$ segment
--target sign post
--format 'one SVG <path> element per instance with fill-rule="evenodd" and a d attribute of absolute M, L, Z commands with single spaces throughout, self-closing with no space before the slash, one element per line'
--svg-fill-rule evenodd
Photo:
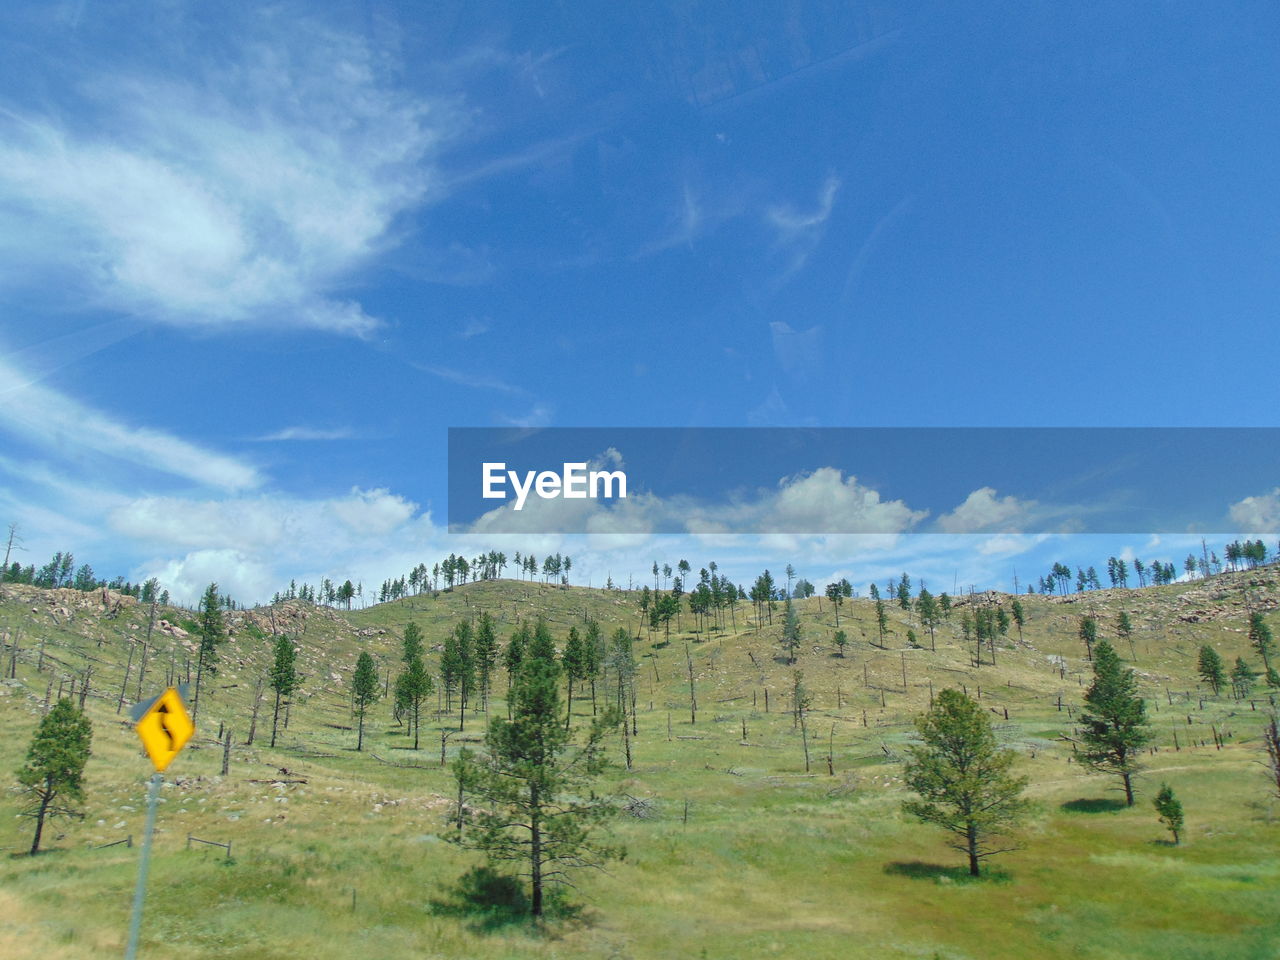
<path fill-rule="evenodd" d="M 135 960 L 139 941 L 142 915 L 159 791 L 163 778 L 163 772 L 183 748 L 194 732 L 194 726 L 179 689 L 169 687 L 163 694 L 134 708 L 135 729 L 154 767 L 154 772 L 150 780 L 145 828 L 140 856 L 139 871 L 132 908 L 128 942 L 125 956 L 127 960 Z"/>

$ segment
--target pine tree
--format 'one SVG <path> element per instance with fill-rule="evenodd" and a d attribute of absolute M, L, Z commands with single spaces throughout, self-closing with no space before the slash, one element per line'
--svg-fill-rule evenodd
<path fill-rule="evenodd" d="M 414 621 L 410 621 L 405 628 L 402 641 L 402 661 L 407 664 L 413 657 L 423 657 L 424 651 L 423 636 L 421 630 Z"/>
<path fill-rule="evenodd" d="M 474 657 L 483 706 L 486 712 L 492 674 L 497 661 L 498 649 L 496 634 L 492 618 L 485 612 L 480 615 L 474 634 Z M 500 554 L 500 560 L 505 562 L 505 558 Z"/>
<path fill-rule="evenodd" d="M 278 725 L 281 701 L 291 696 L 297 686 L 296 653 L 292 639 L 282 635 L 277 637 L 274 643 L 274 656 L 268 682 L 275 693 L 271 746 L 276 747 Z"/>
<path fill-rule="evenodd" d="M 587 677 L 588 666 L 587 655 L 583 640 L 575 627 L 571 627 L 561 658 L 562 665 L 567 684 L 566 697 L 565 725 L 567 729 L 571 721 L 574 683 L 584 681 Z"/>
<path fill-rule="evenodd" d="M 1248 697 L 1258 673 L 1241 657 L 1237 657 L 1233 668 L 1230 677 L 1235 695 L 1238 699 L 1243 699 Z"/>
<path fill-rule="evenodd" d="M 587 621 L 584 643 L 584 654 L 586 675 L 591 687 L 592 717 L 597 716 L 597 699 L 596 684 L 602 675 L 607 654 L 604 638 L 599 624 L 596 620 L 592 619 Z"/>
<path fill-rule="evenodd" d="M 1118 637 L 1127 638 L 1132 634 L 1133 630 L 1131 619 L 1126 611 L 1121 611 L 1118 615 L 1116 628 Z"/>
<path fill-rule="evenodd" d="M 446 833 L 446 838 L 463 846 L 482 851 L 491 862 L 510 863 L 530 882 L 530 908 L 535 919 L 544 916 L 546 886 L 568 882 L 569 870 L 597 865 L 623 855 L 623 851 L 596 838 L 596 828 L 615 814 L 616 806 L 593 791 L 593 784 L 608 766 L 601 746 L 609 724 L 618 722 L 618 712 L 610 710 L 606 721 L 593 723 L 582 745 L 575 748 L 571 734 L 560 721 L 560 669 L 546 624 L 538 623 L 511 688 L 512 718 L 493 718 L 485 739 L 486 754 L 476 757 L 469 775 L 472 794 L 477 801 L 471 829 Z"/>
<path fill-rule="evenodd" d="M 1086 712 L 1081 715 L 1082 733 L 1085 749 L 1080 752 L 1081 762 L 1097 771 L 1119 775 L 1122 779 L 1128 807 L 1134 804 L 1132 777 L 1139 769 L 1140 751 L 1152 738 L 1143 698 L 1138 695 L 1136 677 L 1131 669 L 1123 667 L 1120 658 L 1107 640 L 1099 640 L 1093 651 L 1094 679 L 1085 696 Z"/>
<path fill-rule="evenodd" d="M 1227 682 L 1227 678 L 1222 658 L 1211 645 L 1206 644 L 1201 646 L 1198 659 L 1198 673 L 1202 680 L 1210 685 L 1215 696 L 1219 694 L 1221 686 Z"/>
<path fill-rule="evenodd" d="M 951 845 L 967 854 L 970 875 L 979 876 L 981 860 L 1008 849 L 995 847 L 995 839 L 1016 825 L 1028 811 L 1028 802 L 1021 797 L 1028 780 L 1010 774 L 1016 756 L 1014 752 L 999 746 L 987 714 L 976 701 L 953 689 L 941 690 L 932 708 L 916 722 L 922 744 L 908 747 L 909 758 L 904 771 L 904 782 L 922 799 L 905 803 L 903 808 L 913 816 L 946 829 L 959 838 Z"/>
<path fill-rule="evenodd" d="M 192 708 L 192 720 L 194 721 L 198 713 L 203 677 L 206 671 L 212 675 L 216 673 L 217 649 L 227 637 L 221 609 L 221 601 L 216 583 L 210 583 L 203 595 L 197 622 L 199 629 L 199 642 L 197 658 L 197 673 Z"/>
<path fill-rule="evenodd" d="M 434 690 L 434 684 L 420 653 L 412 651 L 406 654 L 405 670 L 396 677 L 394 692 L 395 705 L 400 715 L 406 718 L 407 725 L 406 734 L 410 728 L 414 738 L 414 749 L 419 750 L 421 706 Z"/>
<path fill-rule="evenodd" d="M 368 706 L 375 702 L 379 696 L 379 683 L 375 664 L 373 658 L 366 650 L 359 655 L 352 680 L 353 705 L 358 718 L 358 738 L 357 751 L 362 751 L 363 727 Z"/>
<path fill-rule="evenodd" d="M 509 695 L 515 679 L 526 653 L 531 636 L 527 623 L 522 623 L 513 631 L 503 655 L 504 664 L 508 677 L 508 707 L 510 699 Z"/>
<path fill-rule="evenodd" d="M 839 618 L 840 606 L 844 599 L 840 584 L 836 581 L 828 584 L 825 590 L 825 595 L 832 604 L 834 609 L 835 617 L 835 627 L 839 628 Z"/>
<path fill-rule="evenodd" d="M 1184 826 L 1184 815 L 1181 803 L 1176 797 L 1171 787 L 1163 783 L 1153 802 L 1160 822 L 1166 826 L 1172 834 L 1174 845 L 1180 844 L 1180 836 Z"/>
<path fill-rule="evenodd" d="M 451 632 L 445 638 L 442 644 L 439 661 L 439 677 L 445 700 L 443 708 L 447 711 L 451 711 L 453 707 L 453 697 L 458 687 L 462 666 L 461 656 L 459 652 L 456 633 Z"/>
<path fill-rule="evenodd" d="M 784 601 L 784 617 L 781 644 L 784 651 L 787 655 L 789 664 L 795 664 L 798 650 L 801 642 L 801 631 L 798 616 L 789 597 Z"/>
<path fill-rule="evenodd" d="M 475 687 L 476 669 L 472 631 L 468 621 L 461 621 L 444 641 L 440 661 L 440 673 L 446 696 L 446 708 L 450 708 L 452 695 L 455 691 L 459 698 L 459 730 L 464 730 L 466 709 Z"/>
<path fill-rule="evenodd" d="M 1271 669 L 1270 656 L 1273 651 L 1274 640 L 1272 632 L 1260 611 L 1251 613 L 1248 637 L 1250 642 L 1262 658 L 1264 666 L 1264 673 Z"/>
<path fill-rule="evenodd" d="M 64 698 L 54 705 L 41 721 L 30 744 L 24 764 L 16 773 L 25 803 L 20 815 L 32 817 L 36 822 L 34 838 L 29 852 L 33 855 L 39 852 L 44 825 L 48 819 L 58 816 L 76 817 L 80 815 L 79 804 L 84 799 L 83 772 L 90 754 L 92 731 L 89 718 L 69 700 Z"/>
<path fill-rule="evenodd" d="M 941 613 L 937 601 L 929 591 L 922 586 L 916 600 L 916 608 L 917 614 L 923 626 L 929 631 L 931 643 L 931 650 L 936 650 L 935 629 L 941 622 Z"/>
<path fill-rule="evenodd" d="M 848 642 L 847 634 L 842 630 L 837 630 L 834 635 L 834 642 L 837 647 L 839 654 L 842 659 L 845 655 L 845 648 Z"/>
<path fill-rule="evenodd" d="M 878 630 L 879 644 L 883 649 L 888 623 L 888 618 L 886 608 L 884 602 L 880 597 L 874 583 L 871 587 L 874 599 L 874 604 L 876 620 Z"/>
<path fill-rule="evenodd" d="M 1097 622 L 1092 616 L 1085 615 L 1081 620 L 1079 627 L 1079 637 L 1085 643 L 1086 649 L 1086 659 L 1093 660 L 1093 648 L 1097 641 L 1098 637 Z"/>
<path fill-rule="evenodd" d="M 1025 611 L 1020 601 L 1016 598 L 1012 601 L 1011 608 L 1012 616 L 1014 623 L 1018 629 L 1019 639 L 1022 640 L 1022 630 L 1026 620 Z"/>

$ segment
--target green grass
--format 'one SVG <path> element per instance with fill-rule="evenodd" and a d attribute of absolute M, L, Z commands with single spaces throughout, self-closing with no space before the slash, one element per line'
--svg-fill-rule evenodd
<path fill-rule="evenodd" d="M 611 628 L 638 624 L 633 595 L 510 582 L 484 583 L 349 613 L 288 605 L 276 609 L 277 626 L 301 634 L 303 685 L 276 750 L 269 750 L 270 700 L 261 707 L 256 744 L 244 747 L 255 680 L 269 660 L 271 625 L 264 613 L 242 618 L 201 706 L 200 733 L 171 769 L 160 814 L 144 929 L 144 954 L 179 958 L 552 957 L 1275 958 L 1280 940 L 1280 805 L 1267 801 L 1258 734 L 1264 711 L 1228 698 L 1201 698 L 1192 675 L 1198 643 L 1214 642 L 1227 659 L 1246 652 L 1238 580 L 1267 576 L 1257 571 L 1208 585 L 1100 592 L 1083 599 L 1023 598 L 1031 618 L 1024 639 L 998 648 L 998 666 L 973 667 L 959 640 L 958 615 L 938 632 L 938 652 L 905 649 L 906 618 L 896 608 L 887 650 L 875 648 L 873 613 L 863 600 L 842 607 L 841 626 L 853 641 L 845 658 L 834 656 L 832 610 L 815 599 L 800 603 L 805 641 L 800 664 L 816 702 L 809 719 L 811 771 L 789 712 L 790 666 L 778 661 L 780 618 L 757 629 L 747 603 L 737 609 L 739 631 L 646 637 L 637 643 L 639 730 L 633 770 L 616 770 L 605 786 L 653 801 L 648 820 L 621 815 L 614 828 L 629 855 L 603 872 L 582 875 L 570 909 L 540 930 L 465 906 L 457 883 L 478 859 L 436 838 L 450 805 L 451 781 L 439 764 L 441 731 L 456 726 L 456 717 L 432 717 L 416 754 L 381 701 L 368 718 L 365 752 L 356 754 L 346 687 L 360 650 L 393 667 L 400 632 L 411 617 L 423 627 L 429 652 L 457 619 L 485 609 L 496 617 L 503 640 L 519 617 L 546 616 L 560 637 L 587 612 Z M 18 766 L 48 684 L 94 665 L 89 703 L 96 729 L 86 819 L 54 823 L 47 855 L 0 859 L 0 956 L 17 958 L 97 957 L 122 952 L 139 848 L 97 846 L 141 831 L 148 766 L 116 705 L 130 638 L 146 634 L 145 610 L 129 606 L 113 621 L 71 597 L 0 587 L 0 628 L 23 629 L 17 679 L 0 687 L 0 770 Z M 903 816 L 899 762 L 914 716 L 928 704 L 930 684 L 979 691 L 1003 737 L 1019 750 L 1039 812 L 1019 835 L 1020 848 L 990 861 L 989 875 L 972 882 L 940 832 Z M 1088 674 L 1074 626 L 1086 604 L 1101 617 L 1104 637 L 1121 606 L 1136 622 L 1134 653 L 1158 735 L 1133 809 L 1116 802 L 1116 783 L 1080 770 L 1066 740 Z M 1187 811 L 1186 842 L 1173 848 L 1149 804 L 1163 780 L 1173 784 Z M 187 651 L 180 640 L 156 632 L 146 687 L 152 693 Z M 9 794 L 0 797 L 0 844 L 16 854 L 30 841 Z M 236 733 L 230 776 L 218 776 L 222 752 L 210 739 L 222 722 Z M 1191 623 L 1178 616 L 1203 608 L 1210 588 L 1229 609 L 1220 619 Z M 690 724 L 684 641 L 695 662 L 699 721 Z M 446 743 L 447 756 L 484 733 L 480 716 Z M 234 844 L 232 861 L 216 848 L 186 850 L 187 834 Z M 46 670 L 35 670 L 38 639 L 46 642 Z M 580 722 L 592 713 L 589 697 L 573 704 Z M 504 711 L 499 675 L 491 710 Z M 1212 727 L 1227 740 L 1214 749 Z"/>

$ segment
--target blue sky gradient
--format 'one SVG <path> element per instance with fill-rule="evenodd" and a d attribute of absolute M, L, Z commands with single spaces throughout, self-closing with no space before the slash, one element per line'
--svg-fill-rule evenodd
<path fill-rule="evenodd" d="M 173 2 L 148 7 L 83 1 L 6 4 L 0 24 L 0 515 L 19 522 L 29 563 L 70 547 L 105 574 L 157 575 L 185 598 L 216 577 L 245 600 L 264 599 L 291 577 L 357 576 L 373 583 L 444 553 L 480 549 L 444 534 L 446 428 L 462 426 L 1274 426 L 1276 403 L 1274 309 L 1280 298 L 1280 184 L 1272 171 L 1280 146 L 1280 18 L 1272 5 L 835 4 L 505 4 L 285 3 L 258 10 Z M 811 579 L 913 563 L 1006 582 L 1014 555 L 1035 566 L 1127 550 L 1186 552 L 1171 540 L 1026 541 L 984 554 L 969 539 L 860 544 L 565 541 L 548 536 L 528 548 L 576 552 L 584 578 L 714 549 L 722 565 L 783 564 L 803 548 Z M 1220 506 L 1280 529 L 1280 476 Z"/>

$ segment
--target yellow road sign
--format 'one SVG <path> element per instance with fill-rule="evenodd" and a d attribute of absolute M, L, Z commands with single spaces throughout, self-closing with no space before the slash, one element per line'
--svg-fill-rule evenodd
<path fill-rule="evenodd" d="M 175 688 L 171 687 L 156 699 L 136 723 L 135 728 L 157 772 L 163 772 L 194 733 L 194 725 L 181 696 Z"/>

